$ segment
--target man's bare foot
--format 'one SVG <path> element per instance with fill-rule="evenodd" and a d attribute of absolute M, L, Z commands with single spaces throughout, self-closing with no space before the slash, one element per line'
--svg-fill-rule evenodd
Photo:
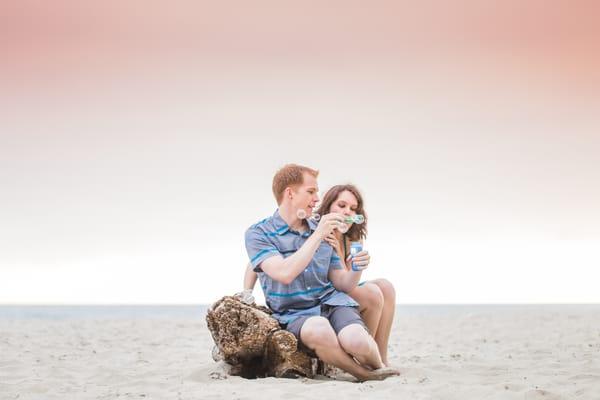
<path fill-rule="evenodd" d="M 400 376 L 400 371 L 395 368 L 389 367 L 384 367 L 370 371 L 366 378 L 359 381 L 379 380 L 383 380 L 389 377 L 396 376 Z"/>

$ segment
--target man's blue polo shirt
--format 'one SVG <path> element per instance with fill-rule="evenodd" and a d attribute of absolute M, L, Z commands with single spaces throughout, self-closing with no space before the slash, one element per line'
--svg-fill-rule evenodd
<path fill-rule="evenodd" d="M 268 307 L 274 312 L 274 316 L 280 323 L 285 324 L 302 315 L 320 315 L 320 308 L 321 304 L 348 306 L 359 306 L 349 295 L 335 289 L 329 280 L 328 275 L 330 268 L 341 269 L 340 260 L 331 246 L 327 242 L 322 241 L 309 264 L 291 283 L 287 285 L 274 280 L 264 273 L 260 267 L 261 262 L 270 257 L 280 255 L 284 258 L 288 257 L 297 251 L 315 230 L 318 224 L 308 218 L 309 231 L 302 233 L 292 230 L 282 218 L 277 210 L 273 215 L 251 226 L 245 233 L 245 243 L 249 258 L 254 269 L 258 274 Z"/>

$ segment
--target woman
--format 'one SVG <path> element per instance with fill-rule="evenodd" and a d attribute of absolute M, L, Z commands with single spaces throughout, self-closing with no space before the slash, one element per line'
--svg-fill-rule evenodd
<path fill-rule="evenodd" d="M 359 310 L 366 325 L 378 346 L 382 361 L 385 365 L 389 366 L 387 354 L 388 343 L 395 311 L 395 291 L 393 286 L 388 280 L 382 279 L 375 280 L 361 283 L 348 294 L 359 303 Z M 360 224 L 350 224 L 347 233 L 342 233 L 337 229 L 325 239 L 335 250 L 340 257 L 342 265 L 347 269 L 351 269 L 350 246 L 351 242 L 359 241 L 362 243 L 366 237 L 367 231 L 367 219 L 361 194 L 354 185 L 336 185 L 326 193 L 317 212 L 320 216 L 332 213 L 339 213 L 349 217 L 359 214 L 364 215 L 364 222 Z M 244 280 L 244 296 L 251 298 L 251 293 L 257 279 L 257 275 L 248 263 Z M 364 269 L 368 267 L 368 263 L 359 266 Z"/>

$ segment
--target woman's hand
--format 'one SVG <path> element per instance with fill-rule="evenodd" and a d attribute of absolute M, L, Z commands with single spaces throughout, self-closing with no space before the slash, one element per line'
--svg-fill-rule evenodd
<path fill-rule="evenodd" d="M 362 270 L 367 269 L 370 263 L 370 256 L 368 252 L 368 251 L 363 250 L 355 255 L 354 256 L 350 255 L 346 258 L 346 262 L 350 264 L 349 265 L 353 264 L 358 268 Z"/>
<path fill-rule="evenodd" d="M 330 233 L 330 234 L 326 236 L 324 240 L 332 246 L 336 252 L 338 256 L 338 257 L 343 258 L 343 255 L 341 247 L 339 242 L 333 233 Z"/>

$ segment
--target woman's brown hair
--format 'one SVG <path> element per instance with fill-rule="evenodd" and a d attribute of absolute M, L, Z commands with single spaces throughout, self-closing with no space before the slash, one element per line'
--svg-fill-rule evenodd
<path fill-rule="evenodd" d="M 348 191 L 356 197 L 357 203 L 356 214 L 360 214 L 364 216 L 364 222 L 361 224 L 353 224 L 346 234 L 351 241 L 359 241 L 367 237 L 367 221 L 368 221 L 366 213 L 364 209 L 364 202 L 362 196 L 356 186 L 349 184 L 344 185 L 336 185 L 329 189 L 324 196 L 318 209 L 316 212 L 321 216 L 325 215 L 329 213 L 332 205 L 343 191 Z"/>

